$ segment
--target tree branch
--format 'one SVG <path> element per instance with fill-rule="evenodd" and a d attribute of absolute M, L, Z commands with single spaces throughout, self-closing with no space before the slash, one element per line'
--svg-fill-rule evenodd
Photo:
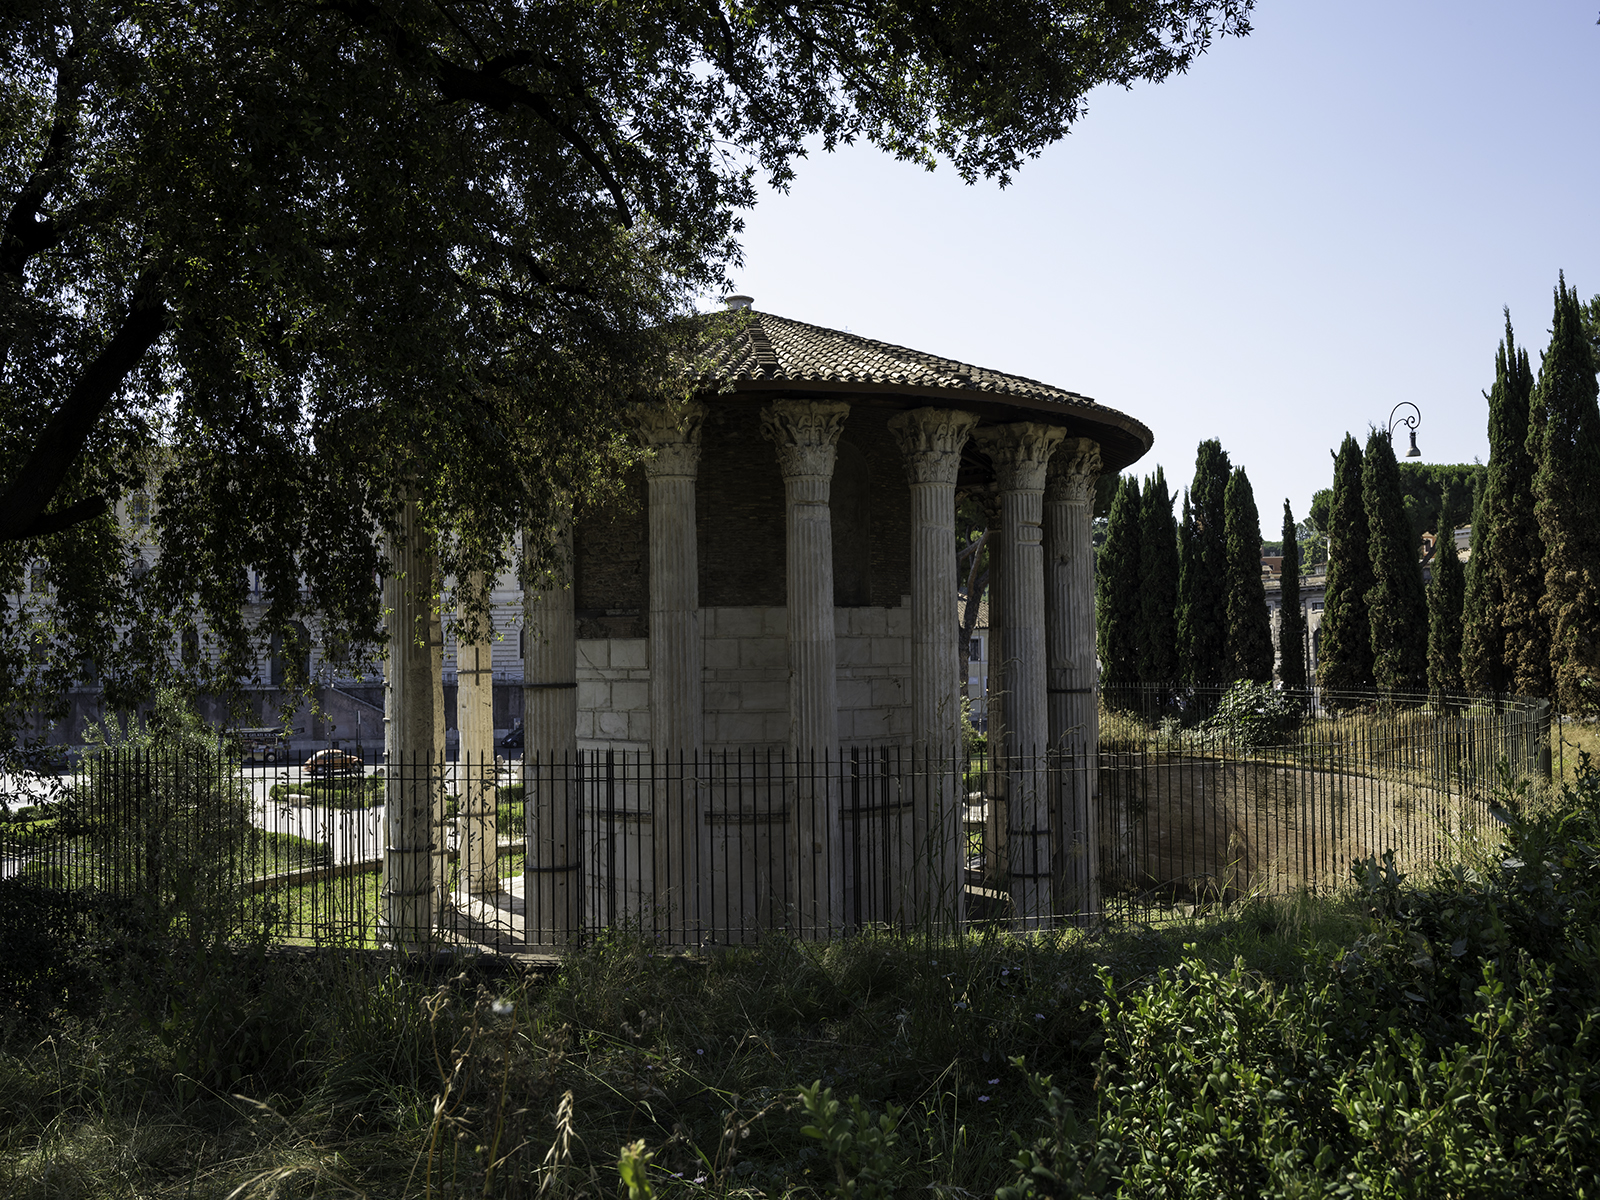
<path fill-rule="evenodd" d="M 32 455 L 0 494 L 0 541 L 12 541 L 53 532 L 94 515 L 92 501 L 81 501 L 54 514 L 45 514 L 98 422 L 128 375 L 168 326 L 170 312 L 156 290 L 154 272 L 146 272 L 133 287 L 129 311 L 121 326 L 83 372 L 69 394 L 40 430 Z"/>
<path fill-rule="evenodd" d="M 629 229 L 634 225 L 634 217 L 623 187 L 594 145 L 558 114 L 548 98 L 526 86 L 504 78 L 504 73 L 514 68 L 536 65 L 539 60 L 533 51 L 522 50 L 487 58 L 481 68 L 462 67 L 415 37 L 396 20 L 376 8 L 369 0 L 333 0 L 325 7 L 338 12 L 359 27 L 389 42 L 398 55 L 432 74 L 445 98 L 476 103 L 502 113 L 519 106 L 529 109 L 562 138 L 596 174 L 617 207 L 620 221 Z"/>

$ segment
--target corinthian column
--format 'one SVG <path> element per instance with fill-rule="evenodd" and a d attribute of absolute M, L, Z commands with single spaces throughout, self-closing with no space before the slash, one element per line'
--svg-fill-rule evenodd
<path fill-rule="evenodd" d="M 1092 504 L 1096 481 L 1103 467 L 1099 444 L 1086 438 L 1064 440 L 1052 456 L 1046 478 L 1044 514 L 1049 737 L 1057 758 L 1058 782 L 1052 820 L 1056 853 L 1056 905 L 1059 912 L 1089 916 L 1099 908 L 1097 857 L 1098 724 L 1096 640 L 1094 618 L 1094 550 L 1092 538 Z"/>
<path fill-rule="evenodd" d="M 385 844 L 382 885 L 383 941 L 411 951 L 431 941 L 436 889 L 443 886 L 443 873 L 436 860 L 444 851 L 440 827 L 443 817 L 443 747 L 442 673 L 435 558 L 431 532 L 422 523 L 415 501 L 407 501 L 388 541 L 384 596 L 388 636 L 388 657 L 385 673 Z"/>
<path fill-rule="evenodd" d="M 918 919 L 929 922 L 944 915 L 958 920 L 963 859 L 959 813 L 953 783 L 960 724 L 960 694 L 955 547 L 955 487 L 962 449 L 978 419 L 973 413 L 927 408 L 907 411 L 888 422 L 904 454 L 912 502 L 911 584 L 912 612 L 912 730 L 916 786 L 913 793 L 913 901 Z"/>
<path fill-rule="evenodd" d="M 649 486 L 649 639 L 651 744 L 655 785 L 652 803 L 655 908 L 669 941 L 697 940 L 702 832 L 695 787 L 696 762 L 703 746 L 703 660 L 699 614 L 695 484 L 700 452 L 699 440 L 706 409 L 695 402 L 677 409 L 662 405 L 639 406 L 635 411 L 640 441 L 654 453 L 644 464 Z"/>
<path fill-rule="evenodd" d="M 1002 650 L 1005 643 L 1003 592 L 1005 540 L 1003 534 L 1001 503 L 998 490 L 992 486 L 970 493 L 984 512 L 987 532 L 986 551 L 989 558 L 988 581 L 988 649 L 985 684 L 986 769 L 983 776 L 985 803 L 984 870 L 988 886 L 1000 888 L 1006 887 L 1006 777 L 997 765 L 1003 741 L 1004 717 L 1003 677 L 1004 656 Z"/>
<path fill-rule="evenodd" d="M 1037 928 L 1049 923 L 1051 904 L 1051 863 L 1046 756 L 1049 740 L 1046 688 L 1042 524 L 1045 474 L 1049 456 L 1064 435 L 1061 429 L 1030 422 L 981 429 L 975 434 L 990 456 L 1000 497 L 1003 542 L 1001 600 L 1004 610 L 1004 643 L 1000 648 L 1005 717 L 1000 758 L 1008 783 L 1007 863 L 1014 916 L 1021 928 Z"/>
<path fill-rule="evenodd" d="M 837 771 L 837 701 L 830 494 L 838 437 L 850 407 L 846 404 L 779 400 L 762 412 L 763 431 L 774 445 L 786 488 L 786 578 L 790 713 L 790 747 L 798 775 L 789 833 L 796 913 L 801 936 L 821 934 L 843 920 L 843 850 L 836 790 L 828 784 Z"/>
<path fill-rule="evenodd" d="M 492 620 L 487 610 L 478 615 L 475 636 L 469 640 L 457 639 L 457 665 L 458 785 L 463 796 L 462 855 L 467 886 L 473 894 L 494 894 L 499 887 L 496 869 L 497 835 L 495 820 L 496 776 L 493 711 Z M 487 597 L 488 583 L 482 571 L 469 574 L 466 587 L 469 594 Z"/>
<path fill-rule="evenodd" d="M 570 507 L 553 514 L 553 527 L 547 534 L 532 530 L 524 532 L 524 557 L 527 564 L 541 564 L 537 570 L 524 566 L 524 763 L 527 852 L 525 878 L 527 937 L 532 944 L 558 945 L 576 940 L 581 931 L 582 893 L 580 830 L 578 808 L 576 719 L 577 715 L 576 650 Z"/>

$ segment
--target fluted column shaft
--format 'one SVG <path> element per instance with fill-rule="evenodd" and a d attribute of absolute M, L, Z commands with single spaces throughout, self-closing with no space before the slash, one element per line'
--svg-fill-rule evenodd
<path fill-rule="evenodd" d="M 559 945 L 574 938 L 580 930 L 582 903 L 577 785 L 574 777 L 577 753 L 576 626 L 572 580 L 571 508 L 554 513 L 551 531 L 529 531 L 524 534 L 524 714 L 525 807 L 528 849 L 525 888 L 529 942 Z"/>
<path fill-rule="evenodd" d="M 835 771 L 838 752 L 836 654 L 834 617 L 830 491 L 840 431 L 850 409 L 847 404 L 780 400 L 762 412 L 763 430 L 774 445 L 786 488 L 786 579 L 790 712 L 790 748 L 799 773 L 790 824 L 790 852 L 795 888 L 793 897 L 801 936 L 813 936 L 837 925 L 843 918 L 843 866 L 840 816 L 833 789 L 826 785 Z"/>
<path fill-rule="evenodd" d="M 640 406 L 635 413 L 640 439 L 653 453 L 645 462 L 649 491 L 649 638 L 651 743 L 656 779 L 652 803 L 655 907 L 669 940 L 697 940 L 703 832 L 698 810 L 694 768 L 703 747 L 703 656 L 699 612 L 695 485 L 699 459 L 699 438 L 706 407 L 697 403 L 675 409 L 662 405 Z"/>
<path fill-rule="evenodd" d="M 1027 422 L 979 430 L 976 436 L 990 455 L 1000 496 L 1003 550 L 1001 602 L 1004 607 L 1004 641 L 1001 647 L 1005 718 L 1001 756 L 1009 783 L 1007 849 L 1013 913 L 1022 929 L 1048 924 L 1051 908 L 1051 854 L 1045 761 L 1049 740 L 1044 627 L 1043 495 L 1047 460 L 1064 433 L 1058 428 Z"/>
<path fill-rule="evenodd" d="M 988 533 L 986 551 L 989 557 L 988 584 L 988 653 L 986 667 L 985 724 L 988 755 L 985 783 L 986 810 L 984 872 L 991 886 L 1004 887 L 1007 855 L 1006 842 L 1006 775 L 997 767 L 1004 741 L 1004 674 L 1005 614 L 1001 599 L 1004 580 L 1005 543 L 999 492 L 992 487 L 973 494 L 985 513 Z"/>
<path fill-rule="evenodd" d="M 462 853 L 467 887 L 475 894 L 490 894 L 498 890 L 495 812 L 496 783 L 492 662 L 493 626 L 488 611 L 478 614 L 474 637 L 457 639 L 457 670 L 458 784 L 463 794 L 465 816 Z M 487 596 L 488 587 L 486 575 L 480 571 L 469 574 L 466 589 L 475 596 Z"/>
<path fill-rule="evenodd" d="M 1098 680 L 1094 604 L 1095 554 L 1092 537 L 1092 508 L 1095 485 L 1102 468 L 1099 444 L 1088 439 L 1066 439 L 1054 452 L 1047 471 L 1044 512 L 1049 733 L 1059 772 L 1052 822 L 1056 830 L 1052 840 L 1056 853 L 1056 903 L 1058 911 L 1088 916 L 1098 911 Z"/>
<path fill-rule="evenodd" d="M 436 562 L 431 532 L 422 524 L 415 501 L 406 502 L 387 544 L 388 570 L 383 583 L 389 648 L 385 674 L 385 844 L 382 886 L 384 941 L 409 950 L 430 942 L 436 889 L 444 883 L 438 860 L 444 849 L 440 826 L 443 819 L 443 748 L 442 669 L 436 582 Z"/>
<path fill-rule="evenodd" d="M 913 791 L 913 899 L 917 918 L 927 922 L 943 916 L 959 919 L 963 860 L 953 769 L 960 737 L 960 694 L 955 543 L 955 486 L 963 447 L 978 419 L 975 413 L 927 408 L 905 412 L 888 422 L 904 454 L 911 499 L 912 733 L 917 785 Z"/>

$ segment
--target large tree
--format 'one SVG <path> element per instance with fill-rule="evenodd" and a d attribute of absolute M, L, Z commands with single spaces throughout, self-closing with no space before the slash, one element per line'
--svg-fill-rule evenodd
<path fill-rule="evenodd" d="M 496 566 L 516 527 L 542 522 L 557 497 L 586 500 L 631 456 L 623 413 L 633 398 L 674 394 L 694 372 L 704 324 L 679 320 L 738 263 L 739 211 L 754 202 L 757 172 L 782 188 L 803 149 L 865 138 L 915 161 L 949 160 L 964 178 L 1005 177 L 1076 122 L 1093 87 L 1163 79 L 1186 68 L 1218 35 L 1245 33 L 1251 0 L 972 2 L 929 8 L 835 2 L 729 7 L 713 3 L 352 0 L 274 5 L 224 0 L 15 0 L 0 11 L 0 590 L 16 593 L 29 563 L 52 585 L 25 620 L 7 625 L 0 680 L 34 680 L 36 695 L 60 694 L 92 647 L 116 696 L 142 693 L 172 631 L 161 615 L 200 611 L 228 678 L 247 671 L 254 649 L 315 609 L 338 638 L 376 635 L 379 555 L 373 536 L 413 496 L 452 570 Z M 155 491 L 156 569 L 137 575 L 111 521 L 112 503 L 139 487 Z M 271 609 L 253 630 L 238 615 L 247 571 L 263 577 Z M 41 674 L 18 666 L 25 624 L 54 648 Z"/>
<path fill-rule="evenodd" d="M 1286 498 L 1283 511 L 1279 638 L 1279 678 L 1285 689 L 1302 690 L 1307 684 L 1305 647 L 1306 617 L 1301 605 L 1299 584 L 1300 558 L 1297 528 L 1289 502 Z"/>
<path fill-rule="evenodd" d="M 1178 637 L 1181 673 L 1186 682 L 1204 685 L 1226 682 L 1229 669 L 1227 655 L 1227 551 L 1225 531 L 1225 494 L 1232 470 L 1229 460 L 1219 441 L 1212 439 L 1199 443 L 1194 477 L 1185 497 L 1179 540 L 1180 566 Z"/>
<path fill-rule="evenodd" d="M 1102 684 L 1114 690 L 1139 683 L 1142 606 L 1140 573 L 1141 497 L 1137 478 L 1127 475 L 1120 483 L 1111 507 L 1105 541 L 1097 555 L 1095 609 L 1098 650 Z"/>
<path fill-rule="evenodd" d="M 1158 466 L 1154 475 L 1146 478 L 1142 494 L 1140 526 L 1140 597 L 1139 680 L 1148 685 L 1170 685 L 1178 680 L 1177 609 L 1179 570 L 1176 521 L 1173 514 L 1172 499 L 1162 468 Z"/>
<path fill-rule="evenodd" d="M 1533 499 L 1534 460 L 1529 447 L 1529 418 L 1534 379 L 1526 350 L 1517 346 L 1507 309 L 1504 336 L 1496 352 L 1495 381 L 1487 394 L 1489 459 L 1482 497 L 1473 517 L 1472 555 L 1463 636 L 1463 682 L 1470 691 L 1481 693 L 1515 692 L 1547 696 L 1550 678 L 1548 625 L 1539 608 L 1543 590 L 1543 550 Z"/>
<path fill-rule="evenodd" d="M 1259 513 L 1243 466 L 1234 468 L 1226 488 L 1224 504 L 1227 563 L 1227 658 L 1230 677 L 1260 683 L 1270 682 L 1273 672 L 1273 653 L 1268 612 L 1261 571 L 1261 535 Z"/>
<path fill-rule="evenodd" d="M 1366 511 L 1362 499 L 1362 452 L 1354 438 L 1347 434 L 1335 459 L 1334 484 L 1328 519 L 1329 563 L 1318 654 L 1318 682 L 1332 704 L 1337 704 L 1337 693 L 1370 689 L 1374 685 L 1371 633 L 1366 597 L 1372 582 Z"/>
<path fill-rule="evenodd" d="M 1369 437 L 1362 465 L 1362 498 L 1367 520 L 1372 579 L 1367 598 L 1375 686 L 1386 692 L 1419 694 L 1425 691 L 1427 679 L 1427 605 L 1419 561 L 1420 547 L 1412 544 L 1390 433 L 1374 429 Z"/>
<path fill-rule="evenodd" d="M 1544 592 L 1539 611 L 1549 623 L 1553 696 L 1567 713 L 1588 713 L 1600 708 L 1600 410 L 1597 406 L 1596 365 L 1584 328 L 1576 290 L 1567 288 L 1563 276 L 1558 280 L 1551 340 L 1545 352 L 1531 404 L 1528 443 L 1537 463 L 1533 486 L 1534 507 L 1544 551 Z"/>

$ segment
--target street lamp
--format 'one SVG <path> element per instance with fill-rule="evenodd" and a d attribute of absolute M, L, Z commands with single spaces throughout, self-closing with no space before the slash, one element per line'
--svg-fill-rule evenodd
<path fill-rule="evenodd" d="M 1389 419 L 1388 430 L 1391 441 L 1396 423 L 1407 426 L 1410 432 L 1410 446 L 1405 456 L 1409 458 L 1421 458 L 1421 453 L 1417 445 L 1416 432 L 1420 424 L 1420 411 L 1414 403 L 1403 400 L 1393 408 Z M 1400 416 L 1397 423 L 1396 415 L 1402 407 L 1412 409 L 1411 414 Z"/>

